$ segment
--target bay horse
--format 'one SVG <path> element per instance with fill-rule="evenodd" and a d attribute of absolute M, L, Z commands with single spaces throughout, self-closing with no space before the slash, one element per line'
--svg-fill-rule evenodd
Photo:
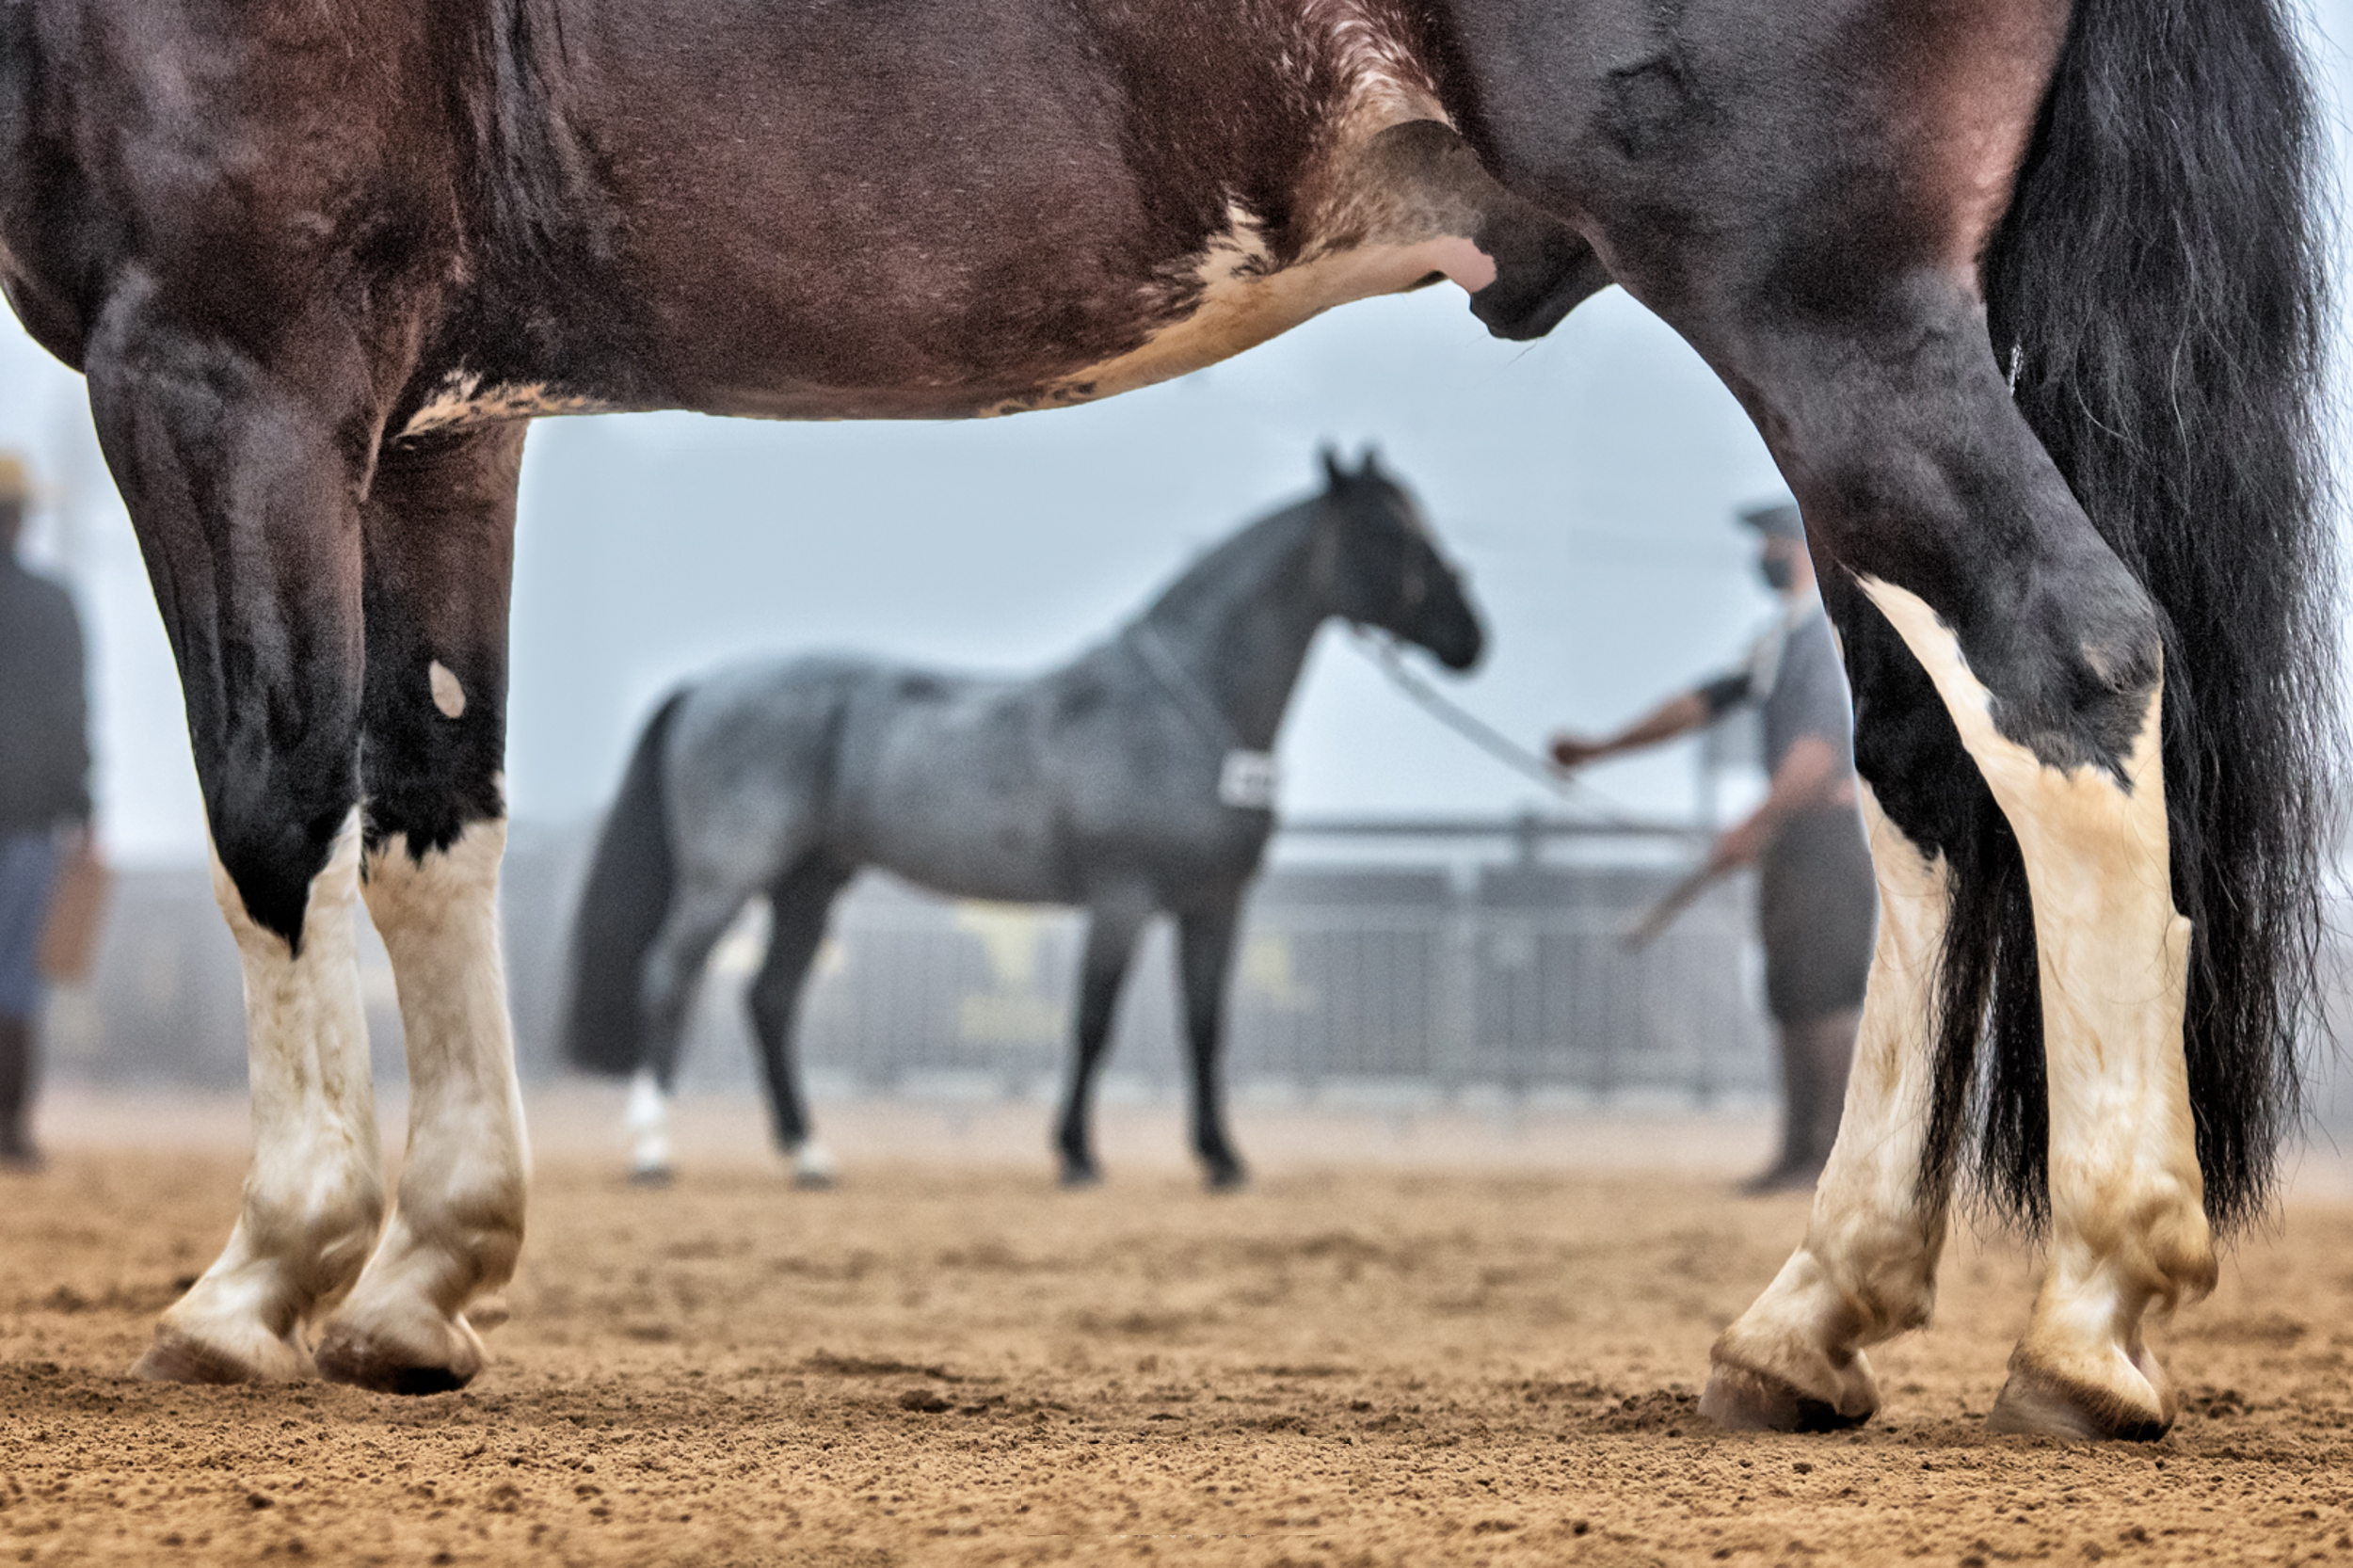
<path fill-rule="evenodd" d="M 841 655 L 745 663 L 688 685 L 665 698 L 643 730 L 600 837 L 575 923 L 565 1047 L 575 1065 L 639 1078 L 632 1090 L 633 1176 L 661 1181 L 670 1169 L 664 1113 L 690 1003 L 712 950 L 744 905 L 764 894 L 772 916 L 765 959 L 747 995 L 776 1139 L 803 1185 L 826 1185 L 834 1162 L 811 1133 L 792 1044 L 799 1000 L 836 897 L 861 867 L 875 866 L 952 896 L 1086 908 L 1071 1077 L 1054 1137 L 1064 1186 L 1100 1180 L 1091 1130 L 1091 1095 L 1139 936 L 1156 912 L 1175 916 L 1189 1059 L 1193 1144 L 1213 1191 L 1246 1179 L 1225 1122 L 1219 1055 L 1225 988 L 1244 890 L 1259 868 L 1274 822 L 1273 743 L 1317 632 L 1333 617 L 1390 632 L 1461 671 L 1481 656 L 1484 633 L 1455 570 L 1440 554 L 1415 499 L 1368 455 L 1353 472 L 1327 452 L 1322 491 L 1255 521 L 1199 560 L 1110 640 L 1026 680 L 962 676 Z"/>
<path fill-rule="evenodd" d="M 1992 1419 L 2005 1429 L 2151 1438 L 2178 1408 L 2143 1322 L 2212 1285 L 2216 1233 L 2261 1209 L 2297 1097 L 2294 1037 L 2311 1001 L 2321 834 L 2336 756 L 2333 552 L 2318 498 L 2322 279 L 2314 103 L 2283 0 L 888 0 L 855 7 L 786 0 L 0 0 L 0 286 L 33 337 L 81 372 L 178 660 L 223 905 L 246 968 L 255 1151 L 226 1251 L 163 1317 L 138 1372 L 196 1382 L 324 1376 L 407 1391 L 459 1386 L 484 1364 L 469 1306 L 508 1278 L 522 1239 L 527 1165 L 495 931 L 511 533 L 524 427 L 534 414 L 664 408 L 803 418 L 979 416 L 1097 398 L 1213 362 L 1348 299 L 1451 278 L 1492 332 L 1530 337 L 1613 281 L 1678 330 L 1744 403 L 1799 501 L 1849 670 L 1884 914 L 1842 1135 L 1800 1250 L 1716 1345 L 1704 1409 L 1732 1426 L 1837 1427 L 1877 1409 L 1867 1347 L 1925 1320 L 1958 1178 L 2047 1231 L 2051 1262 Z M 363 895 L 394 961 L 413 1082 L 408 1153 L 387 1220 L 350 929 Z"/>

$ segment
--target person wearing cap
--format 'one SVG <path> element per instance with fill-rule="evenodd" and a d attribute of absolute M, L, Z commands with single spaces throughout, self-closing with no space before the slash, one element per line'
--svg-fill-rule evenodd
<path fill-rule="evenodd" d="M 36 1067 L 38 1017 L 42 998 L 40 946 L 57 873 L 76 834 L 87 833 L 90 816 L 83 639 L 74 607 L 64 587 L 25 569 L 17 559 L 17 540 L 35 494 L 23 460 L 0 452 L 0 1168 L 29 1169 L 39 1163 L 26 1123 Z"/>
<path fill-rule="evenodd" d="M 1719 875 L 1753 862 L 1759 865 L 1759 925 L 1765 954 L 1767 1001 L 1776 1025 L 1785 1096 L 1783 1144 L 1775 1163 L 1745 1185 L 1759 1192 L 1811 1187 L 1835 1141 L 1874 938 L 1877 891 L 1857 804 L 1850 701 L 1835 640 L 1819 598 L 1799 511 L 1792 504 L 1750 508 L 1738 515 L 1760 535 L 1759 572 L 1783 601 L 1782 611 L 1741 665 L 1669 699 L 1616 734 L 1597 740 L 1561 733 L 1552 740 L 1552 759 L 1564 769 L 1651 745 L 1705 727 L 1739 704 L 1759 708 L 1770 790 L 1756 810 L 1716 839 L 1707 864 Z"/>

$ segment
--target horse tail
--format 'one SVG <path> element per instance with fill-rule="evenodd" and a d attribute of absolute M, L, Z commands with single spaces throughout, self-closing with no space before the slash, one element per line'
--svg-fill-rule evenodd
<path fill-rule="evenodd" d="M 571 946 L 571 975 L 564 1040 L 567 1060 L 581 1069 L 617 1076 L 628 1076 L 644 1064 L 640 990 L 644 961 L 667 916 L 675 877 L 664 779 L 667 735 L 688 693 L 680 689 L 664 700 L 640 735 L 616 798 L 603 824 L 575 918 Z"/>
<path fill-rule="evenodd" d="M 2160 609 L 2164 652 L 2163 744 L 2174 904 L 2192 924 L 2185 1034 L 2187 1075 L 2208 1214 L 2224 1228 L 2258 1214 L 2272 1190 L 2279 1145 L 2301 1112 L 2297 1042 L 2313 1019 L 2324 841 L 2343 747 L 2336 708 L 2336 574 L 2322 460 L 2321 378 L 2327 320 L 2319 117 L 2283 0 L 2076 0 L 2057 69 L 2011 202 L 1983 268 L 1992 346 L 2023 412 L 2103 536 Z M 1926 1175 L 1941 1177 L 1965 1162 L 1996 1208 L 2036 1224 L 2047 1216 L 2047 1105 L 2032 919 L 2016 842 L 1985 794 L 1977 833 L 1951 860 L 1955 914 L 1941 983 L 1938 1080 Z"/>

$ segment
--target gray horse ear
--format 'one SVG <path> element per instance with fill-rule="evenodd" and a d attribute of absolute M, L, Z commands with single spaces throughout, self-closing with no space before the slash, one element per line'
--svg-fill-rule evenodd
<path fill-rule="evenodd" d="M 1328 442 L 1320 447 L 1320 454 L 1330 491 L 1337 492 L 1346 488 L 1352 477 L 1344 469 L 1336 447 Z"/>
<path fill-rule="evenodd" d="M 1364 450 L 1356 478 L 1362 481 L 1385 479 L 1385 475 L 1378 464 L 1378 446 L 1369 443 Z"/>

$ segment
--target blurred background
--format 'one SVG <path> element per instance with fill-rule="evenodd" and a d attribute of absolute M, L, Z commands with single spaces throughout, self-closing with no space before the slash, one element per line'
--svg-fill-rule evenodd
<path fill-rule="evenodd" d="M 561 941 L 584 853 L 637 727 L 670 684 L 739 654 L 846 648 L 968 669 L 1032 670 L 1100 638 L 1207 545 L 1316 484 L 1319 444 L 1370 445 L 1416 489 L 1490 619 L 1490 657 L 1449 694 L 1529 746 L 1558 727 L 1597 730 L 1736 659 L 1774 611 L 1734 509 L 1781 493 L 1773 465 L 1733 399 L 1671 330 L 1613 290 L 1532 346 L 1490 341 L 1452 288 L 1349 306 L 1233 362 L 1102 405 L 976 424 L 764 424 L 669 414 L 546 421 L 534 430 L 525 467 L 516 575 L 508 784 L 515 827 L 505 912 L 524 1070 L 555 1075 L 549 1033 Z M 1753 802 L 1763 783 L 1742 735 L 1726 732 L 1591 771 L 1592 794 L 1566 801 L 1486 757 L 1405 701 L 1344 638 L 1326 631 L 1281 738 L 1283 832 L 1255 905 L 1234 991 L 1234 1067 L 1242 1095 L 1497 1095 L 1609 1104 L 1762 1104 L 1771 1080 L 1744 888 L 1723 885 L 1639 960 L 1618 951 L 1617 933 L 1697 856 L 1707 827 Z M 28 531 L 27 558 L 72 584 L 90 635 L 100 834 L 120 875 L 95 978 L 55 998 L 47 1034 L 53 1082 L 240 1084 L 244 1058 L 234 955 L 209 896 L 202 820 L 170 660 L 131 532 L 90 435 L 81 383 L 0 316 L 0 446 L 23 452 L 53 494 Z M 804 1044 L 817 1095 L 1034 1096 L 1055 1080 L 1078 951 L 1072 917 L 950 904 L 871 880 L 843 902 L 809 1001 Z M 758 956 L 757 911 L 721 952 L 689 1054 L 688 1087 L 731 1094 L 752 1083 L 734 997 Z M 1173 1093 L 1173 1014 L 1163 935 L 1149 948 L 1124 1005 L 1112 1094 Z M 2311 28 L 2343 164 L 2353 4 L 2317 7 Z M 389 970 L 373 945 L 368 995 L 380 1071 L 399 1071 Z M 1646 832 L 1594 831 L 1604 816 L 1641 821 Z"/>

